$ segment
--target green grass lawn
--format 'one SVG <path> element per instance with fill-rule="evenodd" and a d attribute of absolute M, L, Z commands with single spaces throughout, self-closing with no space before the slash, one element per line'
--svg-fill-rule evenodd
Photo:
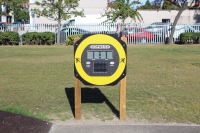
<path fill-rule="evenodd" d="M 171 122 L 191 124 L 190 123 L 200 124 L 200 46 L 184 46 L 170 45 L 146 46 L 128 46 L 127 66 L 127 117 L 131 118 L 135 118 L 139 120 L 145 119 L 153 123 L 166 123 Z M 74 83 L 73 46 L 68 46 L 0 46 L 0 109 L 32 116 L 46 120 L 52 120 L 56 118 L 64 121 L 73 117 L 74 93 L 73 89 Z M 119 114 L 119 84 L 115 86 L 86 86 L 82 85 L 82 116 L 90 120 L 92 117 L 99 118 L 102 120 L 111 120 Z"/>

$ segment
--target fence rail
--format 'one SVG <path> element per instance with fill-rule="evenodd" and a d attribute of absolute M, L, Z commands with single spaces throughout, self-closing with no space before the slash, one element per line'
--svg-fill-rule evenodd
<path fill-rule="evenodd" d="M 125 24 L 124 27 L 124 34 L 127 38 L 128 45 L 129 44 L 156 44 L 165 43 L 168 41 L 173 25 L 172 23 L 140 23 L 132 23 L 130 24 Z M 60 27 L 60 40 L 61 44 L 65 44 L 65 42 L 67 38 L 67 36 L 77 34 L 115 34 L 119 37 L 123 36 L 122 35 L 122 27 L 123 27 L 121 23 L 98 23 L 92 24 L 94 23 L 80 24 L 82 23 L 78 24 L 70 25 L 65 24 L 61 24 Z M 58 25 L 56 24 L 37 24 L 33 25 L 27 24 L 16 25 L 10 24 L 12 25 L 1 26 L 0 29 L 2 32 L 7 31 L 11 31 L 18 32 L 19 34 L 19 43 L 22 44 L 22 39 L 24 39 L 20 37 L 24 34 L 28 32 L 51 32 L 55 33 L 55 43 L 57 43 L 58 29 Z M 175 28 L 175 31 L 173 37 L 173 43 L 180 41 L 180 34 L 186 32 L 200 32 L 200 24 L 196 23 L 197 24 L 177 24 Z"/>

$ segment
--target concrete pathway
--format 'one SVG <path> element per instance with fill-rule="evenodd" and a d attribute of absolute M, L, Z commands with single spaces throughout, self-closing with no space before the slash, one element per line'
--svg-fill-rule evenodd
<path fill-rule="evenodd" d="M 156 125 L 152 124 L 153 125 L 149 124 L 144 125 L 140 124 L 87 124 L 83 124 L 79 123 L 75 124 L 59 123 L 54 123 L 51 128 L 50 132 L 48 133 L 200 133 L 200 125 L 179 125 L 157 124 Z"/>

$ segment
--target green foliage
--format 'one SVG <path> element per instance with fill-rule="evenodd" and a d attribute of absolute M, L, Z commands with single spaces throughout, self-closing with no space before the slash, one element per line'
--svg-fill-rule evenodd
<path fill-rule="evenodd" d="M 106 11 L 104 15 L 101 16 L 106 16 L 107 18 L 108 19 L 104 22 L 110 21 L 115 22 L 118 18 L 122 20 L 122 35 L 124 35 L 124 25 L 125 19 L 129 17 L 133 19 L 136 23 L 136 19 L 139 19 L 137 20 L 142 21 L 143 19 L 140 13 L 136 11 L 138 10 L 133 8 L 135 4 L 140 4 L 140 2 L 139 1 L 135 1 L 135 0 L 131 2 L 128 1 L 130 0 L 116 0 L 112 2 L 109 6 L 110 10 L 109 8 L 108 11 Z"/>
<path fill-rule="evenodd" d="M 34 42 L 34 37 L 35 35 L 34 34 L 38 33 L 36 32 L 28 32 L 30 33 L 26 33 L 22 35 L 22 40 L 23 44 L 29 45 L 31 42 L 32 39 Z"/>
<path fill-rule="evenodd" d="M 184 44 L 188 42 L 199 43 L 200 41 L 200 33 L 188 32 L 186 33 L 181 33 L 180 36 L 180 42 Z"/>
<path fill-rule="evenodd" d="M 14 11 L 14 20 L 17 21 L 22 22 L 28 20 L 29 20 L 29 11 L 26 9 L 15 8 Z"/>
<path fill-rule="evenodd" d="M 58 1 L 52 0 L 45 1 L 47 0 L 43 1 L 41 3 L 37 1 L 36 0 L 35 4 L 42 7 L 42 10 L 38 9 L 34 9 L 34 13 L 37 14 L 37 17 L 43 16 L 46 17 L 51 20 L 59 22 L 58 23 L 58 34 L 57 38 L 58 40 L 58 44 L 60 44 L 60 24 L 62 20 L 66 20 L 72 17 L 70 16 L 73 15 L 80 16 L 84 17 L 83 10 L 79 12 L 80 11 L 76 11 L 76 6 L 77 8 L 79 4 L 78 3 L 79 0 L 56 0 Z"/>
<path fill-rule="evenodd" d="M 0 45 L 2 45 L 2 32 L 0 30 Z"/>
<path fill-rule="evenodd" d="M 168 10 L 170 5 L 172 4 L 168 1 L 164 1 L 164 2 L 162 6 L 163 11 L 164 10 Z"/>
<path fill-rule="evenodd" d="M 154 8 L 149 1 L 150 0 L 147 0 L 145 4 L 146 5 L 143 5 L 137 8 L 140 9 L 153 9 Z"/>
<path fill-rule="evenodd" d="M 164 1 L 163 6 L 162 4 L 162 9 L 165 10 L 179 10 L 180 8 L 170 2 L 172 2 L 172 0 L 168 1 Z M 178 3 L 177 2 L 177 4 L 178 4 Z"/>
<path fill-rule="evenodd" d="M 33 45 L 37 44 L 35 45 L 41 45 L 43 44 L 48 45 L 46 44 L 50 45 L 54 44 L 55 40 L 55 34 L 50 32 L 36 33 L 38 32 L 29 32 L 31 33 L 26 33 L 22 35 L 23 44 L 29 45 L 29 44 Z"/>
<path fill-rule="evenodd" d="M 30 1 L 28 0 L 3 0 L 4 3 L 5 1 L 6 6 L 6 10 L 1 12 L 0 11 L 0 15 L 6 15 L 10 13 L 12 10 L 13 12 L 17 10 L 21 10 L 25 8 L 23 7 L 22 3 L 26 3 Z M 24 15 L 22 13 L 22 15 L 20 17 Z"/>
<path fill-rule="evenodd" d="M 76 35 L 71 35 L 67 36 L 66 43 L 66 45 L 74 45 L 74 38 L 77 37 L 77 36 L 81 38 L 83 35 L 84 34 L 74 34 Z"/>
<path fill-rule="evenodd" d="M 18 40 L 19 34 L 15 32 L 11 31 L 6 31 L 1 33 L 3 34 L 1 36 L 3 44 L 10 45 L 10 44 L 14 45 L 18 44 Z"/>
<path fill-rule="evenodd" d="M 110 9 L 103 15 L 101 16 L 107 16 L 108 19 L 105 21 L 110 21 L 115 22 L 118 18 L 121 19 L 123 24 L 124 24 L 125 19 L 129 17 L 133 19 L 135 22 L 137 18 L 140 22 L 142 19 L 142 17 L 133 6 L 136 4 L 140 4 L 140 2 L 138 1 L 129 2 L 129 0 L 116 0 L 114 1 L 109 5 Z"/>
<path fill-rule="evenodd" d="M 36 2 L 35 1 L 36 5 L 43 7 L 43 10 L 35 9 L 34 10 L 36 15 L 37 13 L 37 17 L 43 16 L 53 20 L 56 21 L 66 20 L 70 18 L 72 14 L 76 15 L 83 16 L 83 10 L 79 12 L 75 10 L 76 6 L 77 8 L 79 4 L 78 5 L 78 0 L 57 0 L 59 1 L 52 0 L 48 0 L 48 2 L 46 1 L 42 1 L 42 3 L 41 3 L 37 1 Z"/>
<path fill-rule="evenodd" d="M 41 38 L 46 46 L 47 43 L 48 44 L 54 44 L 55 40 L 55 34 L 51 32 L 45 32 L 41 34 L 40 33 Z"/>

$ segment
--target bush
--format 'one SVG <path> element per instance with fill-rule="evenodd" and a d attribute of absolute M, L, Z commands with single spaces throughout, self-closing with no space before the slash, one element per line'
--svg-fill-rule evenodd
<path fill-rule="evenodd" d="M 35 45 L 33 44 L 40 45 L 45 44 L 45 45 L 49 44 L 53 45 L 51 44 L 54 44 L 55 40 L 55 34 L 50 32 L 36 33 L 38 32 L 29 32 L 31 33 L 26 33 L 22 35 L 23 44 L 29 45 L 30 44 Z"/>
<path fill-rule="evenodd" d="M 0 30 L 0 45 L 2 45 L 2 32 Z"/>
<path fill-rule="evenodd" d="M 54 44 L 55 40 L 55 34 L 51 32 L 42 32 L 44 33 L 40 34 L 41 38 L 45 45 L 48 44 L 52 44 L 50 45 Z"/>
<path fill-rule="evenodd" d="M 2 43 L 8 45 L 12 44 L 13 45 L 17 45 L 18 44 L 18 40 L 19 34 L 15 32 L 11 31 L 4 31 L 6 32 L 2 32 L 1 36 L 2 40 Z"/>
<path fill-rule="evenodd" d="M 30 33 L 26 33 L 22 35 L 22 40 L 23 44 L 24 44 L 28 45 L 34 42 L 34 39 L 36 35 L 34 35 L 38 33 L 36 32 L 28 32 Z"/>
<path fill-rule="evenodd" d="M 181 33 L 180 36 L 180 42 L 183 44 L 190 42 L 195 43 L 199 43 L 200 41 L 200 33 L 199 32 L 197 33 L 192 32 L 188 32 L 186 33 Z"/>
<path fill-rule="evenodd" d="M 77 36 L 81 38 L 83 35 L 84 34 L 74 34 L 76 35 L 71 35 L 67 36 L 66 43 L 66 45 L 74 45 L 74 38 L 77 37 Z"/>

